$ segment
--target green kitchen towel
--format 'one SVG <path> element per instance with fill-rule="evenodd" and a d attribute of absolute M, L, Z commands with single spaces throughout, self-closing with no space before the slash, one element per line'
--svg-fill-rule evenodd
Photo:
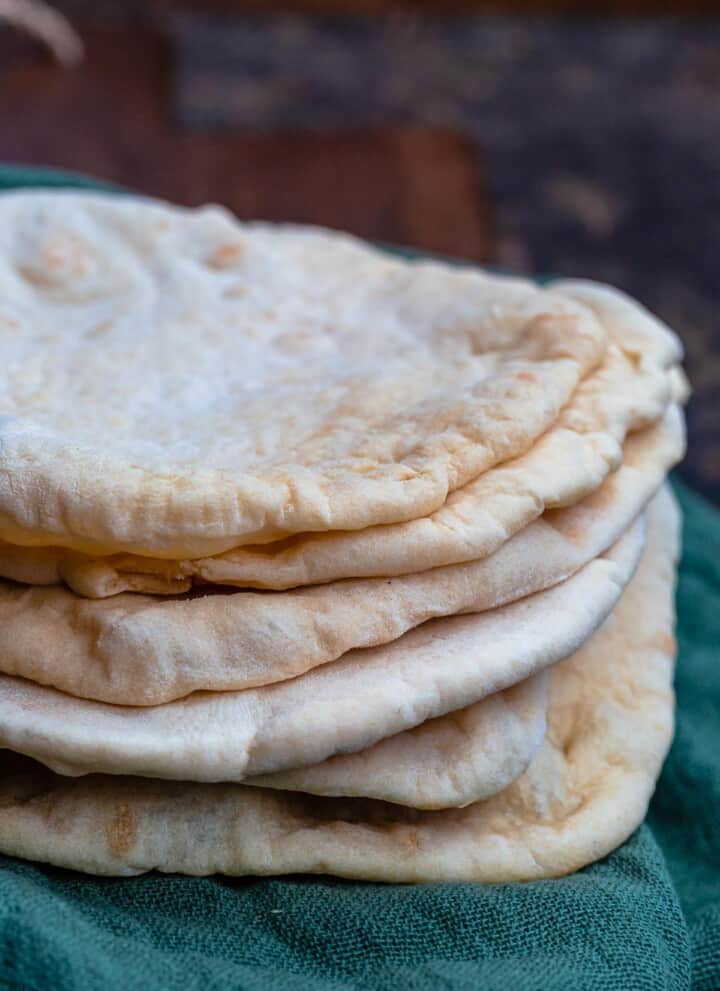
<path fill-rule="evenodd" d="M 681 991 L 720 991 L 720 514 L 679 484 L 675 487 L 686 518 L 679 591 L 678 732 L 647 821 L 615 854 L 567 878 L 544 882 L 487 886 L 452 884 L 396 886 L 302 877 L 275 880 L 149 876 L 123 880 L 101 879 L 0 857 L 0 987 L 36 991 L 153 991 L 157 989 L 216 991 L 316 991 L 477 991 Z M 0 186 L 64 184 L 57 174 L 0 169 Z"/>
<path fill-rule="evenodd" d="M 27 188 L 67 188 L 90 189 L 122 192 L 123 190 L 115 184 L 88 177 L 80 173 L 71 172 L 30 165 L 18 164 L 16 165 L 0 165 L 0 191 Z"/>
<path fill-rule="evenodd" d="M 677 735 L 647 821 L 616 853 L 572 876 L 546 882 L 484 886 L 468 884 L 386 885 L 302 877 L 275 880 L 149 876 L 123 880 L 90 878 L 67 871 L 0 858 L 0 985 L 11 988 L 91 991 L 172 989 L 286 991 L 293 989 L 415 991 L 552 991 L 675 991 L 720 989 L 720 514 L 678 484 L 685 521 L 684 552 L 678 594 L 680 655 L 677 684 L 679 706 Z"/>

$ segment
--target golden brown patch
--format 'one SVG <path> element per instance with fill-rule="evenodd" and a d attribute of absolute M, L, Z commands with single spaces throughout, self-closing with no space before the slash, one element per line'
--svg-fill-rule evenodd
<path fill-rule="evenodd" d="M 675 656 L 677 649 L 677 644 L 675 638 L 672 634 L 666 632 L 664 633 L 660 633 L 652 638 L 651 645 L 659 650 L 664 654 L 672 656 Z"/>
<path fill-rule="evenodd" d="M 207 263 L 211 268 L 221 269 L 234 266 L 240 260 L 244 253 L 244 246 L 238 242 L 234 244 L 226 244 L 218 247 L 208 259 Z"/>
<path fill-rule="evenodd" d="M 421 831 L 418 828 L 412 827 L 403 829 L 398 835 L 406 851 L 410 852 L 414 852 L 420 849 L 422 845 Z"/>
<path fill-rule="evenodd" d="M 116 806 L 114 818 L 106 829 L 106 834 L 109 851 L 115 855 L 122 855 L 127 854 L 135 842 L 137 834 L 137 826 L 134 813 L 128 804 L 123 803 Z"/>
<path fill-rule="evenodd" d="M 50 273 L 55 273 L 66 276 L 74 276 L 81 277 L 87 275 L 91 267 L 92 249 L 80 237 L 68 231 L 50 239 L 45 245 L 41 255 L 42 261 Z"/>
<path fill-rule="evenodd" d="M 517 372 L 516 378 L 521 381 L 531 383 L 537 383 L 537 377 L 533 374 L 529 372 L 525 371 Z"/>

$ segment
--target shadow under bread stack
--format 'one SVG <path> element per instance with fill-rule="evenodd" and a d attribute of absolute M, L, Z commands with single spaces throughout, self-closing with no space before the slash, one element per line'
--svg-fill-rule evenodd
<path fill-rule="evenodd" d="M 638 304 L 607 286 L 560 280 L 545 285 L 437 262 L 400 260 L 341 234 L 289 226 L 240 223 L 219 208 L 184 210 L 143 198 L 72 192 L 8 193 L 0 197 L 0 803 L 0 852 L 99 874 L 130 875 L 155 869 L 196 875 L 312 872 L 383 881 L 511 881 L 563 875 L 609 853 L 641 823 L 673 732 L 673 596 L 680 520 L 665 477 L 683 455 L 685 382 L 678 339 Z"/>

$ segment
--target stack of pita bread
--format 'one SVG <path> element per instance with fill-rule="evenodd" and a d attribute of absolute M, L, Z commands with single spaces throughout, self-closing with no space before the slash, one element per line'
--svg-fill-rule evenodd
<path fill-rule="evenodd" d="M 401 260 L 329 231 L 238 222 L 219 208 L 183 210 L 140 198 L 71 192 L 5 194 L 0 201 L 0 748 L 0 851 L 98 874 L 130 875 L 154 869 L 191 874 L 319 872 L 384 881 L 532 879 L 564 874 L 603 856 L 626 838 L 643 817 L 672 734 L 673 586 L 679 517 L 664 477 L 684 453 L 684 386 L 677 338 L 632 300 L 604 286 L 559 280 L 546 286 L 435 262 Z"/>

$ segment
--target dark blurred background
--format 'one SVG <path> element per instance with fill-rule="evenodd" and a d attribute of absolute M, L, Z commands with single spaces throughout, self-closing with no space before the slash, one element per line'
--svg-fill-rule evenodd
<path fill-rule="evenodd" d="M 588 276 L 612 282 L 637 296 L 683 334 L 694 394 L 689 413 L 692 446 L 682 472 L 690 483 L 720 503 L 720 271 L 720 4 L 707 0 L 614 2 L 425 0 L 289 0 L 279 3 L 62 0 L 48 8 L 19 0 L 0 0 L 0 161 L 52 165 L 82 171 L 185 203 L 222 201 L 242 216 L 307 221 L 340 227 L 377 240 L 401 243 L 524 272 Z"/>

